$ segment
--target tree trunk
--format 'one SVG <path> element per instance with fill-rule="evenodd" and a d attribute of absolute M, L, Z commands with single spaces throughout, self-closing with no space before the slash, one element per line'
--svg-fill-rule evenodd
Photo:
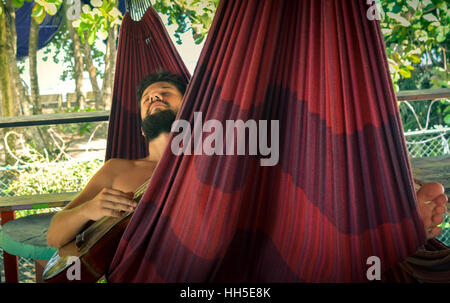
<path fill-rule="evenodd" d="M 15 22 L 15 14 L 13 6 L 11 0 L 5 0 L 4 12 L 6 28 L 6 41 L 7 45 L 6 49 L 7 53 L 10 72 L 10 79 L 12 87 L 14 110 L 14 115 L 18 115 L 22 114 L 29 115 L 30 113 L 30 109 L 29 107 L 30 103 L 26 87 L 20 76 L 20 72 L 16 62 L 16 52 L 17 38 Z"/>
<path fill-rule="evenodd" d="M 87 35 L 88 34 L 85 34 L 84 55 L 85 62 L 86 68 L 89 74 L 91 84 L 94 95 L 95 101 L 95 107 L 97 110 L 104 106 L 101 105 L 102 99 L 101 93 L 97 80 L 97 71 L 95 66 L 93 63 L 92 55 L 92 51 L 91 47 L 88 42 Z"/>
<path fill-rule="evenodd" d="M 37 69 L 37 51 L 39 31 L 39 26 L 33 18 L 31 18 L 30 27 L 28 57 L 29 55 L 29 68 L 31 91 L 31 99 L 33 106 L 33 115 L 41 114 L 42 110 L 39 98 L 40 93 L 39 92 L 38 78 Z"/>
<path fill-rule="evenodd" d="M 112 99 L 113 85 L 114 81 L 115 67 L 117 51 L 116 41 L 117 39 L 117 31 L 118 27 L 116 25 L 108 30 L 108 36 L 105 57 L 105 66 L 103 83 L 102 92 L 103 93 L 102 98 L 102 102 L 107 110 L 111 109 Z"/>
<path fill-rule="evenodd" d="M 31 115 L 30 104 L 30 99 L 27 92 L 27 88 L 21 78 L 19 69 L 17 65 L 16 55 L 17 35 L 15 24 L 15 15 L 11 0 L 6 0 L 3 12 L 5 25 L 2 24 L 0 27 L 6 31 L 6 47 L 7 65 L 9 68 L 4 69 L 9 71 L 9 81 L 11 88 L 12 101 L 10 107 L 8 107 L 13 109 L 7 114 L 5 108 L 1 108 L 4 115 L 17 116 L 21 114 L 27 115 Z M 49 138 L 48 134 L 40 132 L 36 127 L 20 129 L 25 137 L 27 142 L 33 141 L 37 150 L 42 151 L 48 148 L 47 144 Z M 8 144 L 13 151 L 15 149 L 14 140 L 11 136 Z M 11 159 L 10 164 L 15 163 Z M 2 70 L 1 75 L 5 74 Z M 5 135 L 8 130 L 5 130 Z"/>
<path fill-rule="evenodd" d="M 7 14 L 3 13 L 0 16 L 0 86 L 2 105 L 2 112 L 3 116 L 8 117 L 14 116 L 14 108 L 13 91 L 11 79 L 11 72 L 8 66 L 9 66 L 7 50 L 7 38 L 5 16 Z M 10 165 L 14 163 L 13 159 L 8 153 L 5 146 L 4 153 L 5 151 L 5 165 Z M 7 141 L 7 145 L 14 149 L 14 142 L 10 142 L 11 140 Z M 9 130 L 10 129 L 3 129 L 2 136 L 2 140 Z M 4 13 L 5 12 L 5 8 L 2 1 L 0 1 L 0 7 Z"/>
<path fill-rule="evenodd" d="M 81 42 L 78 35 L 73 28 L 72 25 L 69 25 L 69 31 L 73 42 L 74 60 L 74 75 L 76 86 L 76 92 L 77 98 L 76 100 L 81 110 L 82 109 L 86 108 L 86 104 L 85 99 L 83 93 L 83 70 L 84 66 L 82 54 L 81 49 Z"/>
<path fill-rule="evenodd" d="M 83 77 L 84 65 L 81 47 L 81 43 L 80 38 L 76 30 L 72 25 L 72 21 L 67 19 L 66 14 L 67 10 L 67 6 L 66 1 L 63 2 L 64 8 L 64 17 L 68 28 L 69 36 L 72 41 L 73 48 L 74 62 L 74 76 L 76 87 L 76 92 L 77 100 L 76 100 L 79 105 L 80 109 L 86 108 L 86 104 L 85 99 L 83 93 Z"/>
<path fill-rule="evenodd" d="M 7 40 L 5 18 L 5 14 L 1 14 L 0 17 L 0 82 L 2 102 L 2 112 L 5 117 L 9 117 L 14 116 L 14 102 L 13 90 L 11 84 L 11 72 L 8 67 L 9 63 L 7 51 Z M 4 5 L 0 0 L 0 6 L 4 11 Z"/>

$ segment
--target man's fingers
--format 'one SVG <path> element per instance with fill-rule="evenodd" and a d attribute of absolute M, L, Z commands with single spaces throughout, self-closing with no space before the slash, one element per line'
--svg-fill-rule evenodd
<path fill-rule="evenodd" d="M 116 189 L 108 188 L 104 188 L 104 193 L 121 196 L 129 198 L 129 197 L 133 197 L 134 194 L 131 192 L 124 192 Z"/>
<path fill-rule="evenodd" d="M 105 193 L 103 197 L 104 200 L 107 201 L 118 203 L 120 203 L 132 206 L 136 206 L 137 204 L 138 203 L 126 196 L 110 194 L 111 193 Z"/>
<path fill-rule="evenodd" d="M 116 202 L 108 201 L 104 201 L 102 206 L 104 207 L 102 208 L 113 210 L 124 211 L 129 212 L 127 211 L 132 211 L 136 208 L 133 206 L 129 206 L 131 205 Z"/>
<path fill-rule="evenodd" d="M 119 218 L 121 218 L 126 214 L 123 212 L 111 209 L 108 209 L 107 212 L 107 216 Z"/>

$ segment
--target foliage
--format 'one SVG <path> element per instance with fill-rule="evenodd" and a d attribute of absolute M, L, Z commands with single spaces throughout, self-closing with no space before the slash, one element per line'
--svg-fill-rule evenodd
<path fill-rule="evenodd" d="M 397 0 L 393 1 L 381 0 L 382 9 L 380 25 L 384 36 L 390 71 L 396 91 L 450 87 L 450 79 L 448 75 L 450 40 L 450 14 L 446 0 Z M 421 125 L 440 126 L 450 125 L 450 104 L 445 99 L 432 104 L 432 113 L 428 119 L 428 113 L 431 102 L 414 102 L 410 106 L 404 103 L 399 104 L 405 131 L 421 129 Z"/>
<path fill-rule="evenodd" d="M 382 6 L 386 16 L 380 23 L 385 40 L 391 74 L 396 88 L 410 89 L 448 87 L 450 83 L 446 70 L 450 36 L 450 15 L 446 1 L 438 0 L 400 0 L 392 1 L 382 0 Z M 412 78 L 412 82 L 403 80 Z"/>
<path fill-rule="evenodd" d="M 434 128 L 437 129 L 442 128 L 446 126 L 450 126 L 450 103 L 446 98 L 441 100 L 414 102 L 400 102 L 399 107 L 403 122 L 404 130 L 406 131 L 410 131 Z"/>
<path fill-rule="evenodd" d="M 67 30 L 63 26 L 60 31 L 57 32 L 50 43 L 44 48 L 42 60 L 45 62 L 49 59 L 50 55 L 52 59 L 56 64 L 64 64 L 65 67 L 60 77 L 61 80 L 65 81 L 70 79 L 71 80 L 75 79 L 74 72 L 75 60 L 73 50 L 73 42 L 70 38 Z M 95 63 L 96 71 L 97 75 L 101 78 L 103 78 L 104 57 L 104 53 L 96 47 L 96 44 L 91 46 L 91 51 L 92 58 Z"/>
<path fill-rule="evenodd" d="M 79 136 L 83 136 L 84 134 L 92 132 L 95 123 L 91 122 L 85 122 L 81 123 L 61 124 L 55 126 L 57 129 L 64 134 L 75 134 Z M 82 110 L 77 106 L 73 108 L 64 109 L 64 113 L 86 112 L 90 112 L 95 111 L 97 109 L 88 107 Z M 59 111 L 55 111 L 56 114 Z"/>
<path fill-rule="evenodd" d="M 73 22 L 73 26 L 77 28 L 79 36 L 80 36 L 84 44 L 84 33 L 87 33 L 88 41 L 89 45 L 93 45 L 97 38 L 97 36 L 102 40 L 106 40 L 108 37 L 108 30 L 115 25 L 120 25 L 122 16 L 121 12 L 117 9 L 115 0 L 110 1 L 108 0 L 91 0 L 92 9 L 90 5 L 83 5 L 80 19 Z"/>
<path fill-rule="evenodd" d="M 384 36 L 390 71 L 396 91 L 406 90 L 450 87 L 450 80 L 448 75 L 450 40 L 450 19 L 449 4 L 444 0 L 377 0 L 381 5 L 382 11 L 380 24 Z M 181 34 L 191 30 L 196 43 L 200 43 L 204 40 L 211 25 L 219 0 L 152 0 L 153 6 L 159 13 L 168 16 L 169 25 L 175 24 L 177 28 L 175 35 L 181 45 Z M 91 5 L 84 5 L 79 20 L 75 20 L 73 24 L 83 40 L 86 34 L 88 41 L 92 46 L 96 39 L 105 39 L 111 26 L 119 24 L 122 16 L 116 7 L 116 1 L 98 0 L 91 0 Z M 58 55 L 62 51 L 65 55 L 63 61 L 70 64 L 61 77 L 62 79 L 73 78 L 74 62 L 71 42 L 63 32 L 53 40 L 56 52 L 52 60 L 59 62 Z M 450 125 L 450 104 L 444 100 L 433 104 L 433 111 L 428 125 Z M 405 130 L 420 129 L 415 117 L 410 108 L 401 103 L 400 108 L 404 123 Z M 420 123 L 425 124 L 427 117 L 429 102 L 415 102 L 412 106 L 419 117 Z M 46 13 L 53 13 L 53 6 L 58 7 L 63 0 L 40 0 L 35 3 L 43 8 L 39 10 Z M 102 64 L 103 53 L 93 46 L 93 58 L 97 63 Z M 22 5 L 24 0 L 13 0 L 16 6 Z M 101 74 L 100 68 L 96 71 Z"/>
<path fill-rule="evenodd" d="M 194 40 L 196 44 L 200 44 L 205 38 L 211 25 L 219 0 L 156 0 L 153 6 L 157 12 L 168 16 L 169 25 L 174 24 L 178 26 L 175 32 L 175 36 L 178 44 L 182 44 L 180 35 L 191 29 Z"/>
<path fill-rule="evenodd" d="M 94 159 L 90 161 L 80 162 L 73 161 L 59 162 L 50 161 L 28 145 L 29 151 L 26 157 L 29 164 L 18 168 L 16 171 L 9 170 L 8 174 L 13 175 L 13 179 L 4 191 L 4 194 L 18 196 L 26 195 L 43 194 L 67 192 L 74 192 L 81 191 L 92 177 L 102 165 L 103 161 L 99 159 Z M 31 210 L 16 212 L 16 217 L 50 211 L 48 210 Z"/>
<path fill-rule="evenodd" d="M 39 194 L 55 193 L 75 191 L 81 191 L 87 184 L 90 179 L 101 166 L 102 162 L 99 158 L 88 162 L 77 162 L 73 161 L 63 162 L 40 162 L 42 165 L 34 165 L 26 168 L 18 169 L 16 177 L 17 179 L 13 181 L 5 191 L 6 194 L 14 194 L 15 196 Z"/>
<path fill-rule="evenodd" d="M 37 24 L 41 24 L 47 14 L 51 15 L 55 15 L 60 7 L 62 3 L 63 0 L 34 0 L 34 4 L 31 15 L 36 22 Z M 19 8 L 23 6 L 24 2 L 24 1 L 29 2 L 33 1 L 31 0 L 12 0 L 12 3 L 15 8 Z"/>

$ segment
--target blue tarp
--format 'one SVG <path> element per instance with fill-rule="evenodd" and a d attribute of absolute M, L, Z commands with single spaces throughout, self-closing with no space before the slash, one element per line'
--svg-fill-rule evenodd
<path fill-rule="evenodd" d="M 32 9 L 35 1 L 30 2 L 25 2 L 23 6 L 16 10 L 16 20 L 17 42 L 17 59 L 22 59 L 28 55 L 29 35 L 31 16 Z M 38 44 L 38 49 L 45 47 L 53 38 L 57 32 L 62 21 L 62 10 L 60 9 L 57 14 L 53 16 L 47 15 L 40 26 Z M 119 9 L 124 15 L 125 11 L 125 0 L 119 0 Z M 89 0 L 84 0 L 83 3 L 89 3 Z"/>

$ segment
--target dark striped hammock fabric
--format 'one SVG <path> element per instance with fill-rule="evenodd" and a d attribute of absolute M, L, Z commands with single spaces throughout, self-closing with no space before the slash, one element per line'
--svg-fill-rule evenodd
<path fill-rule="evenodd" d="M 384 281 L 449 281 L 450 251 L 436 240 L 426 242 L 423 225 L 418 214 L 412 176 L 395 95 L 389 74 L 382 35 L 378 23 L 367 19 L 365 1 L 317 0 L 230 0 L 221 1 L 194 74 L 189 84 L 178 119 L 185 119 L 194 126 L 194 112 L 201 112 L 203 121 L 216 119 L 225 125 L 227 120 L 279 120 L 279 160 L 275 166 L 261 166 L 262 155 L 173 155 L 169 146 L 154 173 L 150 184 L 121 240 L 106 278 L 112 282 L 367 282 L 368 257 L 379 256 Z M 144 155 L 145 144 L 135 138 L 134 127 L 139 129 L 136 114 L 135 84 L 153 69 L 164 68 L 188 77 L 188 73 L 167 37 L 154 10 L 150 7 L 140 22 L 133 22 L 126 13 L 121 29 L 114 97 L 115 106 L 111 114 L 108 157 L 137 158 Z M 162 35 L 161 41 L 152 37 Z"/>

